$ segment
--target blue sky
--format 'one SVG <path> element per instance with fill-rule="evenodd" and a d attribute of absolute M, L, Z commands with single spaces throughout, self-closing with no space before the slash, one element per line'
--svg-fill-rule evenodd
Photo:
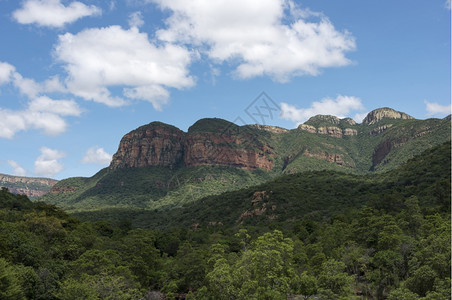
<path fill-rule="evenodd" d="M 72 1 L 56 0 L 0 0 L 0 173 L 61 179 L 76 176 L 91 176 L 108 164 L 124 133 L 156 120 L 174 125 L 185 131 L 199 118 L 216 117 L 243 124 L 257 123 L 293 128 L 315 114 L 328 114 L 353 118 L 359 122 L 370 110 L 388 106 L 421 119 L 433 117 L 442 118 L 450 113 L 451 93 L 451 18 L 450 1 L 326 0 L 291 1 L 287 0 L 121 0 L 111 1 L 89 0 Z M 262 118 L 255 117 L 260 107 L 262 113 L 271 106 L 273 110 Z"/>

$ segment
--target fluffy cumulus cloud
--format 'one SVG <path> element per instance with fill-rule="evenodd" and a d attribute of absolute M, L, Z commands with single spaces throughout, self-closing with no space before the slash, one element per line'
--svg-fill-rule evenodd
<path fill-rule="evenodd" d="M 32 129 L 42 130 L 45 134 L 54 136 L 63 133 L 67 127 L 67 123 L 61 116 L 79 116 L 82 112 L 77 103 L 73 100 L 54 100 L 45 96 L 41 96 L 29 102 L 27 109 L 21 110 L 12 110 L 0 108 L 0 138 L 13 138 L 18 131 L 22 131 Z"/>
<path fill-rule="evenodd" d="M 200 52 L 218 63 L 229 62 L 235 66 L 235 75 L 241 78 L 250 78 L 258 76 L 269 76 L 275 80 L 283 82 L 294 76 L 307 75 L 317 75 L 322 68 L 343 66 L 350 64 L 350 60 L 346 58 L 345 53 L 355 49 L 355 42 L 353 36 L 346 31 L 338 31 L 327 17 L 300 8 L 292 0 L 195 0 L 191 1 L 177 0 L 171 1 L 157 0 L 147 1 L 156 3 L 162 8 L 172 12 L 171 16 L 166 20 L 167 28 L 157 31 L 157 37 L 164 41 L 196 47 Z"/>
<path fill-rule="evenodd" d="M 311 117 L 319 114 L 336 116 L 342 118 L 349 116 L 353 112 L 365 110 L 360 98 L 349 96 L 338 95 L 335 99 L 325 98 L 319 101 L 313 102 L 309 108 L 298 108 L 292 105 L 285 103 L 281 103 L 281 110 L 280 117 L 293 122 L 297 125 L 305 122 Z M 356 113 L 354 118 L 356 122 L 361 122 L 363 114 L 361 113 Z"/>
<path fill-rule="evenodd" d="M 451 105 L 441 105 L 437 103 L 433 102 L 425 101 L 424 102 L 426 106 L 427 116 L 443 115 L 447 115 L 451 114 Z"/>
<path fill-rule="evenodd" d="M 18 22 L 22 24 L 36 24 L 40 26 L 60 28 L 64 26 L 65 24 L 72 23 L 81 18 L 89 16 L 101 14 L 101 9 L 93 5 L 88 6 L 78 1 L 71 2 L 68 6 L 63 5 L 60 0 L 25 0 L 23 3 L 21 8 L 13 12 L 13 18 Z"/>
<path fill-rule="evenodd" d="M 89 149 L 88 149 L 84 156 L 82 160 L 82 163 L 87 164 L 93 163 L 95 164 L 106 165 L 110 163 L 112 158 L 112 155 L 106 152 L 103 148 L 97 147 L 93 147 Z"/>
<path fill-rule="evenodd" d="M 12 81 L 14 73 L 15 73 L 15 67 L 5 62 L 1 62 L 0 60 L 0 85 L 8 83 Z"/>
<path fill-rule="evenodd" d="M 12 174 L 16 176 L 25 176 L 27 172 L 26 171 L 25 169 L 16 162 L 12 160 L 9 160 L 7 161 L 10 166 L 13 170 Z"/>
<path fill-rule="evenodd" d="M 13 138 L 18 131 L 23 131 L 31 129 L 43 130 L 46 135 L 58 135 L 66 130 L 67 124 L 63 117 L 72 116 L 80 116 L 82 111 L 77 103 L 73 100 L 55 100 L 41 94 L 45 92 L 58 92 L 65 91 L 57 75 L 41 83 L 37 83 L 33 79 L 25 78 L 15 70 L 15 67 L 5 62 L 0 62 L 0 85 L 11 84 L 19 90 L 23 94 L 29 97 L 30 99 L 26 108 L 22 110 L 13 110 L 0 107 L 0 138 Z"/>
<path fill-rule="evenodd" d="M 0 85 L 11 84 L 19 90 L 23 94 L 31 98 L 35 98 L 38 94 L 48 92 L 65 92 L 66 90 L 60 80 L 58 76 L 54 76 L 41 83 L 39 83 L 32 79 L 28 78 L 24 78 L 21 74 L 17 72 L 14 66 L 8 63 L 0 61 Z"/>
<path fill-rule="evenodd" d="M 51 177 L 56 174 L 60 172 L 64 169 L 64 165 L 60 161 L 64 156 L 65 158 L 65 153 L 61 151 L 52 149 L 47 147 L 41 147 L 40 152 L 41 150 L 41 155 L 37 158 L 34 164 L 35 174 L 39 176 Z"/>
<path fill-rule="evenodd" d="M 109 26 L 111 27 L 87 29 L 77 34 L 67 33 L 59 36 L 59 40 L 55 48 L 55 57 L 60 61 L 68 74 L 66 84 L 69 91 L 74 94 L 87 100 L 91 100 L 111 106 L 120 106 L 127 103 L 127 98 L 150 101 L 158 111 L 168 100 L 169 95 L 168 88 L 183 89 L 194 85 L 194 80 L 189 74 L 188 67 L 192 59 L 192 54 L 184 47 L 166 43 L 158 45 L 151 42 L 146 33 L 139 32 L 137 26 L 126 30 L 118 26 Z M 113 96 L 108 88 L 115 87 L 124 87 L 123 97 Z"/>

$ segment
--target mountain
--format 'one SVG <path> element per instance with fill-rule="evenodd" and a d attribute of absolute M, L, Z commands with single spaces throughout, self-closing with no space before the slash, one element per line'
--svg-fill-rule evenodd
<path fill-rule="evenodd" d="M 320 220 L 336 216 L 352 214 L 364 205 L 396 213 L 402 209 L 406 200 L 414 196 L 425 212 L 438 210 L 450 212 L 451 172 L 451 162 L 451 148 L 450 141 L 425 151 L 399 167 L 385 173 L 378 173 L 363 175 L 350 174 L 329 170 L 305 172 L 281 176 L 256 186 L 205 197 L 197 201 L 185 204 L 180 207 L 165 211 L 155 210 L 112 209 L 93 212 L 80 212 L 73 215 L 92 221 L 107 220 L 115 224 L 126 218 L 132 221 L 134 227 L 160 229 L 165 230 L 177 227 L 197 228 L 222 227 L 228 228 L 240 226 L 285 226 L 303 219 Z"/>
<path fill-rule="evenodd" d="M 389 108 L 381 108 L 370 112 L 360 125 L 349 118 L 342 119 L 332 116 L 317 115 L 293 130 L 261 125 L 250 125 L 240 126 L 221 119 L 200 119 L 185 132 L 173 126 L 158 122 L 153 122 L 135 129 L 123 137 L 109 167 L 102 170 L 91 178 L 70 178 L 59 182 L 41 200 L 59 205 L 72 211 L 95 210 L 115 207 L 149 209 L 157 209 L 181 206 L 206 196 L 253 186 L 283 175 L 318 170 L 332 170 L 361 175 L 383 172 L 394 169 L 425 150 L 451 140 L 451 123 L 446 119 L 417 120 L 406 114 Z"/>
<path fill-rule="evenodd" d="M 27 196 L 30 198 L 34 198 L 42 196 L 46 193 L 50 191 L 51 189 L 58 181 L 53 179 L 45 178 L 38 178 L 18 176 L 13 176 L 4 174 L 0 174 L 0 187 L 8 188 L 9 191 L 15 194 L 22 194 Z"/>

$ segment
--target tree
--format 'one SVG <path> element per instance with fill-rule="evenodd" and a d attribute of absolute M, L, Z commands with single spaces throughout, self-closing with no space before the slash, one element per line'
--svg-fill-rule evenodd
<path fill-rule="evenodd" d="M 239 257 L 231 265 L 226 257 L 219 257 L 215 262 L 213 270 L 207 274 L 206 278 L 209 284 L 209 291 L 212 297 L 218 299 L 286 299 L 288 294 L 293 290 L 296 284 L 297 280 L 293 265 L 293 240 L 284 237 L 281 231 L 276 230 L 271 233 L 267 233 L 261 236 L 250 245 L 250 247 L 240 253 Z"/>
<path fill-rule="evenodd" d="M 14 300 L 17 299 L 25 299 L 22 293 L 20 283 L 17 277 L 17 275 L 14 269 L 4 258 L 0 258 L 0 299 L 10 299 Z"/>
<path fill-rule="evenodd" d="M 437 276 L 436 272 L 428 265 L 424 265 L 415 271 L 411 277 L 406 280 L 406 284 L 407 288 L 421 296 L 425 296 L 428 292 L 433 290 L 434 283 Z"/>
<path fill-rule="evenodd" d="M 60 286 L 59 292 L 55 295 L 62 300 L 68 300 L 89 299 L 96 299 L 99 297 L 99 293 L 93 283 L 85 280 L 81 281 L 76 280 L 71 277 L 63 282 Z"/>
<path fill-rule="evenodd" d="M 390 300 L 412 300 L 419 299 L 419 296 L 415 293 L 406 288 L 399 288 L 390 292 L 387 299 Z"/>
<path fill-rule="evenodd" d="M 317 281 L 316 277 L 310 275 L 305 271 L 299 276 L 299 280 L 297 286 L 297 292 L 303 295 L 304 299 L 309 299 L 310 297 L 311 296 L 316 294 L 318 289 Z"/>
<path fill-rule="evenodd" d="M 330 259 L 322 264 L 322 269 L 318 277 L 318 284 L 321 289 L 325 290 L 329 290 L 336 298 L 340 296 L 350 296 L 352 293 L 352 284 L 354 280 L 354 277 L 349 275 L 345 272 L 346 267 L 345 263 L 331 259 Z"/>

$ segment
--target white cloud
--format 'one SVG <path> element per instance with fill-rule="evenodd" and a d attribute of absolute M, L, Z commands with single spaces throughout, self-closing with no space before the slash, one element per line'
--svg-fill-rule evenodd
<path fill-rule="evenodd" d="M 43 130 L 46 135 L 57 135 L 63 133 L 66 129 L 68 123 L 61 117 L 74 116 L 80 116 L 82 111 L 77 103 L 73 100 L 54 100 L 46 96 L 38 96 L 44 92 L 64 92 L 65 90 L 60 81 L 58 76 L 52 77 L 42 83 L 36 83 L 33 79 L 25 78 L 19 73 L 15 71 L 15 67 L 5 62 L 0 62 L 0 84 L 11 84 L 17 88 L 21 93 L 27 95 L 30 99 L 28 103 L 28 107 L 22 110 L 11 110 L 0 107 L 0 138 L 13 138 L 17 132 L 32 129 Z"/>
<path fill-rule="evenodd" d="M 53 76 L 48 79 L 42 84 L 43 88 L 44 91 L 47 92 L 51 93 L 52 92 L 67 92 L 66 89 L 61 82 L 59 76 L 57 75 L 55 76 Z"/>
<path fill-rule="evenodd" d="M 295 106 L 285 103 L 281 103 L 281 112 L 280 117 L 284 119 L 292 121 L 298 125 L 305 122 L 311 117 L 319 114 L 326 115 L 332 115 L 341 118 L 347 117 L 352 111 L 360 111 L 364 109 L 360 98 L 349 96 L 338 95 L 335 99 L 325 98 L 320 101 L 313 102 L 309 108 L 296 108 Z M 362 114 L 356 114 L 355 117 L 361 117 Z M 362 119 L 356 120 L 354 120 L 361 123 Z"/>
<path fill-rule="evenodd" d="M 130 27 L 136 27 L 138 28 L 145 24 L 144 23 L 144 22 L 142 14 L 140 11 L 136 11 L 138 12 L 131 13 L 129 16 L 129 18 L 128 23 Z"/>
<path fill-rule="evenodd" d="M 97 147 L 93 147 L 88 149 L 85 155 L 82 160 L 82 163 L 87 164 L 92 163 L 104 165 L 111 163 L 112 155 L 108 153 L 102 148 Z"/>
<path fill-rule="evenodd" d="M 41 155 L 37 158 L 34 164 L 35 170 L 35 174 L 40 176 L 51 177 L 55 174 L 61 172 L 64 168 L 64 166 L 59 160 L 65 157 L 65 153 L 61 151 L 48 148 L 49 147 L 41 147 L 40 152 L 41 150 Z"/>
<path fill-rule="evenodd" d="M 26 95 L 31 98 L 33 98 L 37 96 L 42 90 L 42 86 L 36 82 L 32 79 L 27 78 L 23 78 L 21 74 L 14 72 L 13 75 L 13 80 L 14 86 L 15 86 L 19 89 L 21 93 Z"/>
<path fill-rule="evenodd" d="M 16 162 L 12 160 L 9 160 L 7 161 L 11 168 L 13 168 L 13 175 L 18 176 L 26 176 L 26 170 Z"/>
<path fill-rule="evenodd" d="M 169 88 L 183 89 L 194 85 L 194 80 L 188 73 L 188 67 L 191 62 L 191 54 L 186 48 L 166 43 L 162 45 L 156 45 L 150 42 L 146 33 L 141 33 L 136 26 L 126 30 L 118 26 L 109 26 L 111 27 L 87 29 L 75 35 L 68 33 L 59 36 L 59 41 L 55 48 L 55 57 L 63 63 L 68 75 L 66 82 L 68 90 L 72 93 L 85 99 L 103 103 L 109 106 L 121 106 L 127 103 L 126 99 L 111 96 L 110 87 L 124 87 L 123 96 L 138 99 L 146 100 L 150 102 L 157 108 L 167 101 Z M 144 91 L 151 91 L 151 95 L 145 95 Z"/>
<path fill-rule="evenodd" d="M 60 81 L 59 77 L 55 76 L 51 77 L 42 83 L 38 83 L 34 80 L 29 78 L 24 78 L 20 73 L 16 72 L 15 67 L 5 62 L 0 62 L 0 85 L 12 83 L 22 94 L 26 95 L 30 98 L 34 98 L 39 94 L 45 92 L 65 92 L 66 90 Z"/>
<path fill-rule="evenodd" d="M 73 100 L 54 100 L 46 96 L 42 96 L 37 98 L 30 102 L 29 107 L 29 111 L 42 112 L 46 112 L 58 115 L 65 116 L 80 116 L 82 112 L 77 103 Z"/>
<path fill-rule="evenodd" d="M 283 82 L 294 76 L 319 74 L 321 68 L 342 66 L 350 64 L 350 60 L 345 57 L 345 52 L 355 50 L 355 41 L 350 33 L 337 31 L 327 17 L 300 8 L 293 1 L 287 0 L 196 0 L 192 1 L 176 0 L 172 1 L 158 0 L 152 0 L 162 8 L 170 10 L 172 14 L 166 21 L 167 29 L 157 31 L 157 37 L 163 41 L 185 44 L 198 47 L 202 53 L 218 63 L 227 61 L 236 66 L 235 73 L 239 78 L 250 78 L 258 76 L 269 76 L 275 80 Z"/>
<path fill-rule="evenodd" d="M 11 82 L 13 75 L 15 71 L 15 67 L 7 63 L 3 62 L 0 61 L 0 85 L 5 84 Z"/>
<path fill-rule="evenodd" d="M 88 6 L 78 1 L 71 2 L 67 7 L 63 5 L 60 0 L 28 0 L 23 2 L 23 6 L 19 9 L 13 12 L 13 16 L 16 21 L 22 24 L 32 24 L 34 23 L 40 26 L 55 27 L 57 28 L 62 27 L 66 24 L 75 22 L 77 20 L 84 17 L 101 14 L 101 9 L 93 5 Z"/>
<path fill-rule="evenodd" d="M 81 110 L 76 102 L 72 100 L 53 100 L 45 96 L 42 96 L 29 102 L 28 108 L 24 110 L 12 110 L 0 108 L 0 138 L 13 138 L 17 132 L 32 129 L 42 130 L 45 134 L 53 136 L 60 134 L 66 131 L 67 125 L 66 121 L 60 116 L 78 116 L 81 114 Z"/>
<path fill-rule="evenodd" d="M 425 100 L 424 102 L 426 106 L 427 116 L 442 115 L 446 115 L 451 114 L 451 105 L 441 105 L 437 103 L 433 102 L 430 102 Z"/>

